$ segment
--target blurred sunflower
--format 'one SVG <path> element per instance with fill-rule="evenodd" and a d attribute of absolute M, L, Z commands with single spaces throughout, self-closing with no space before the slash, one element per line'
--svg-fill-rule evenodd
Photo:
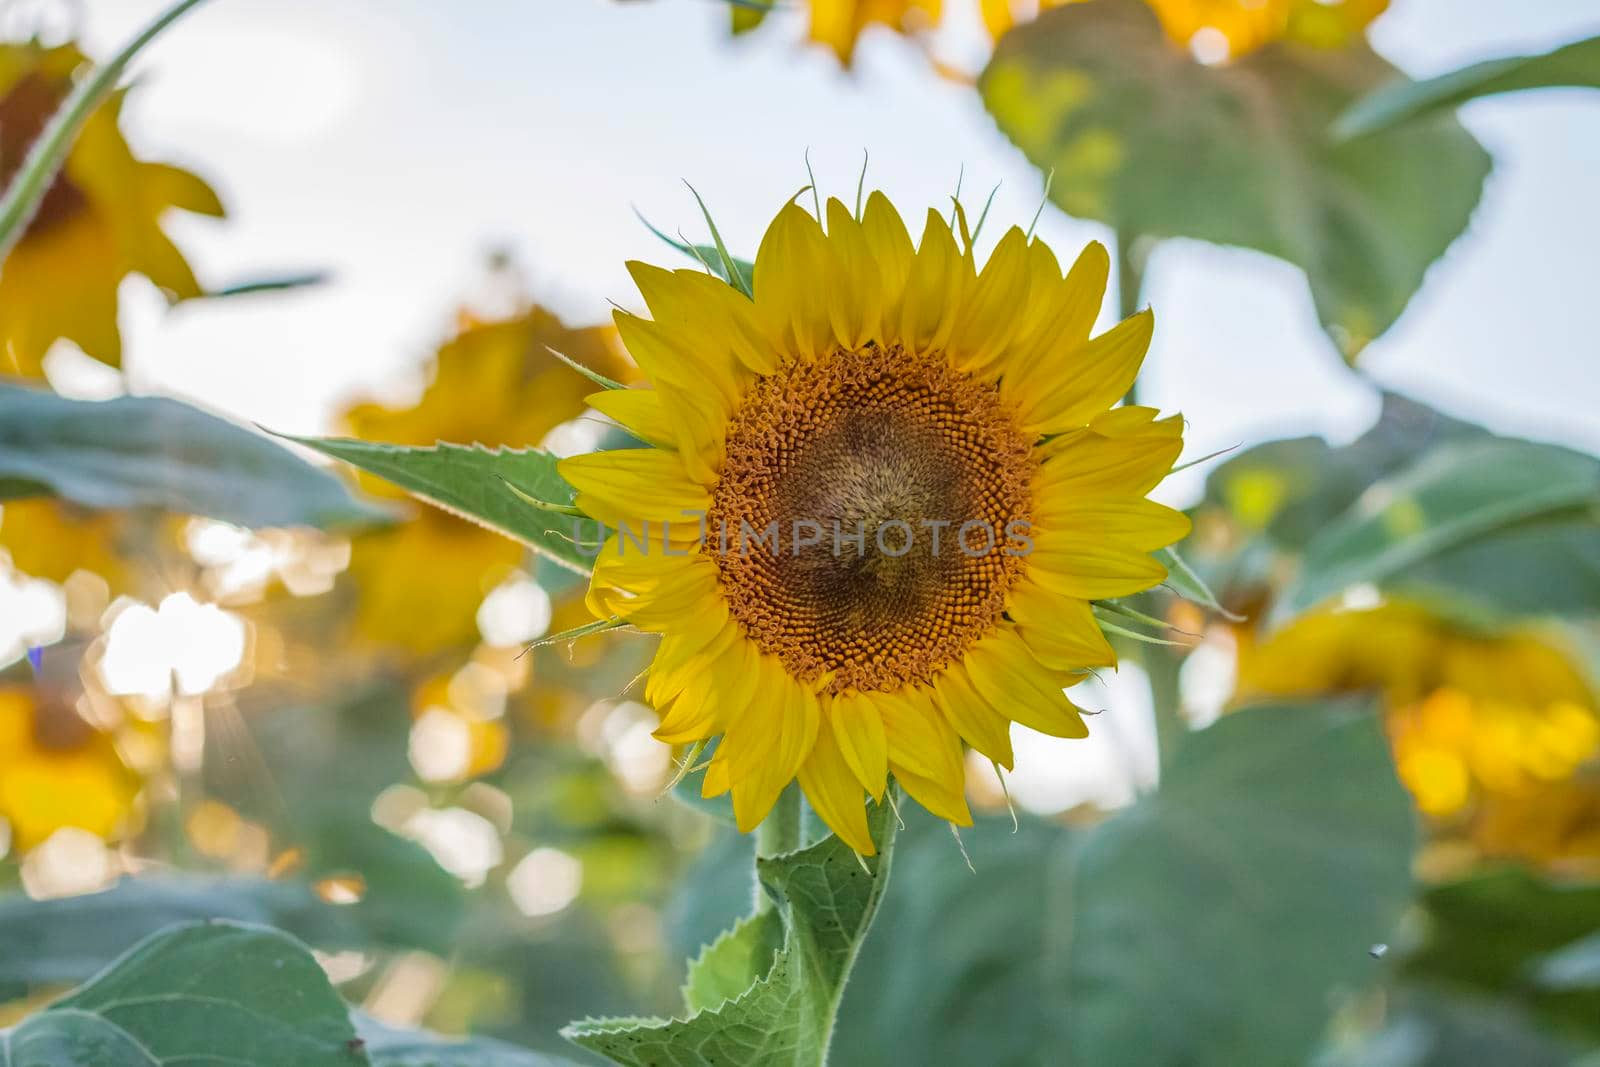
<path fill-rule="evenodd" d="M 1360 35 L 1387 7 L 1390 0 L 1145 0 L 1159 18 L 1169 37 L 1176 43 L 1217 59 L 1242 56 L 1274 41 L 1283 40 L 1323 47 L 1339 47 Z M 980 0 L 984 22 L 992 37 L 997 37 L 1016 23 L 1032 18 L 1040 11 L 1080 0 Z"/>
<path fill-rule="evenodd" d="M 24 853 L 64 827 L 78 828 L 108 839 L 125 826 L 139 783 L 122 761 L 110 737 L 86 723 L 65 698 L 41 688 L 13 685 L 0 688 L 0 816 L 10 824 L 14 849 Z"/>
<path fill-rule="evenodd" d="M 549 311 L 534 307 L 511 318 L 487 323 L 467 318 L 457 336 L 440 348 L 435 358 L 433 379 L 416 405 L 401 410 L 363 403 L 347 410 L 342 419 L 349 433 L 364 439 L 411 445 L 432 445 L 441 440 L 518 447 L 536 446 L 556 426 L 583 414 L 589 386 L 585 379 L 550 355 L 550 347 L 609 377 L 626 379 L 632 370 L 611 327 L 569 328 Z M 518 544 L 437 509 L 423 506 L 408 522 L 358 537 L 353 542 L 349 572 L 358 590 L 357 624 L 365 637 L 419 654 L 472 643 L 477 637 L 475 614 L 485 594 L 521 562 L 524 553 Z M 363 475 L 363 487 L 373 494 L 398 498 L 405 495 L 388 483 Z"/>
<path fill-rule="evenodd" d="M 860 854 L 872 853 L 863 795 L 882 797 L 890 771 L 915 799 L 943 819 L 968 824 L 961 741 L 1009 768 L 1011 721 L 1060 737 L 1084 737 L 1088 729 L 1062 687 L 1116 658 L 1091 612 L 1090 600 L 1131 594 L 1162 582 L 1167 572 L 1149 553 L 1186 535 L 1184 515 L 1145 499 L 1182 450 L 1182 421 L 1141 406 L 1112 409 L 1134 381 L 1152 335 L 1148 310 L 1091 339 L 1110 268 L 1106 249 L 1091 243 L 1064 276 L 1050 248 L 1013 227 L 979 271 L 959 206 L 959 232 L 931 210 L 918 247 L 888 199 L 874 192 L 859 221 L 836 199 L 827 203 L 827 229 L 793 202 L 779 212 L 757 250 L 753 298 L 708 274 L 628 264 L 654 320 L 617 312 L 619 333 L 654 388 L 599 393 L 590 401 L 655 447 L 576 456 L 560 464 L 585 512 L 620 529 L 599 555 L 588 596 L 592 610 L 662 634 L 644 695 L 663 715 L 656 737 L 678 745 L 722 735 L 703 784 L 708 797 L 730 791 L 739 828 L 753 829 L 796 776 L 817 813 Z M 662 541 L 643 550 L 628 537 L 649 530 Z"/>
<path fill-rule="evenodd" d="M 117 548 L 123 523 L 119 513 L 86 510 L 52 498 L 12 499 L 0 506 L 0 548 L 10 555 L 13 566 L 22 573 L 60 583 L 76 571 L 87 570 L 104 578 L 112 589 L 121 590 L 126 584 L 129 565 Z"/>
<path fill-rule="evenodd" d="M 1588 680 L 1567 654 L 1540 632 L 1521 629 L 1493 635 L 1459 629 L 1413 605 L 1391 604 L 1364 611 L 1324 612 L 1306 616 L 1259 644 L 1240 643 L 1238 698 L 1376 690 L 1382 694 L 1398 771 L 1423 811 L 1439 817 L 1460 813 L 1479 795 L 1516 796 L 1544 783 L 1564 780 L 1600 749 L 1600 705 Z"/>
<path fill-rule="evenodd" d="M 59 175 L 47 190 L 38 212 L 0 270 L 0 367 L 20 375 L 40 377 L 43 358 L 57 339 L 68 338 L 90 356 L 113 367 L 121 365 L 121 342 L 117 320 L 119 284 L 131 273 L 143 274 L 173 301 L 199 296 L 202 291 L 185 259 L 160 228 L 159 219 L 170 207 L 218 217 L 224 213 L 216 194 L 198 177 L 177 167 L 137 160 L 118 129 L 125 92 L 118 92 L 89 118 Z M 0 43 L 0 187 L 4 187 L 21 167 L 28 149 L 72 88 L 75 73 L 89 61 L 73 43 L 50 47 L 29 43 Z"/>
<path fill-rule="evenodd" d="M 1321 47 L 1338 47 L 1355 38 L 1388 7 L 1389 0 L 1146 0 L 1174 42 L 1218 59 L 1240 56 L 1281 39 Z M 850 66 L 858 39 L 869 26 L 879 25 L 908 36 L 924 34 L 940 24 L 944 0 L 811 0 L 808 39 L 831 49 L 844 67 Z M 992 39 L 1047 10 L 1083 0 L 975 0 L 984 24 Z M 742 33 L 760 24 L 766 13 L 758 3 L 731 4 L 733 31 Z"/>
<path fill-rule="evenodd" d="M 1472 824 L 1472 840 L 1482 855 L 1494 859 L 1514 859 L 1539 865 L 1559 875 L 1592 878 L 1600 877 L 1600 773 L 1581 774 L 1565 781 L 1539 783 L 1515 797 L 1487 797 L 1481 806 Z"/>

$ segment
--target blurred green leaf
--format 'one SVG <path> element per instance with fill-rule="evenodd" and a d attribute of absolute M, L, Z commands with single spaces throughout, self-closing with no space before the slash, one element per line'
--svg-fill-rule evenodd
<path fill-rule="evenodd" d="M 826 1061 L 839 1000 L 859 948 L 872 922 L 889 872 L 895 818 L 886 803 L 869 810 L 869 823 L 881 854 L 863 861 L 834 835 L 796 852 L 757 860 L 758 877 L 776 906 L 782 925 L 782 948 L 763 961 L 769 932 L 757 920 L 733 935 L 739 951 L 712 946 L 710 964 L 704 956 L 691 973 L 691 1013 L 682 1021 L 651 1018 L 583 1020 L 562 1031 L 569 1039 L 627 1066 L 760 1064 L 764 1067 L 813 1067 Z M 754 966 L 739 997 L 695 1012 L 693 1003 L 708 1004 L 739 983 L 732 970 L 741 959 Z"/>
<path fill-rule="evenodd" d="M 1538 962 L 1534 979 L 1541 987 L 1552 990 L 1600 990 L 1600 933 L 1596 933 L 1552 953 Z"/>
<path fill-rule="evenodd" d="M 361 871 L 369 893 L 358 903 L 335 906 L 318 899 L 307 880 L 273 881 L 257 877 L 196 875 L 150 875 L 126 878 L 102 892 L 39 900 L 16 894 L 0 898 L 0 985 L 43 985 L 83 981 L 144 937 L 180 921 L 219 920 L 274 926 L 320 948 L 418 947 L 448 953 L 460 922 L 463 902 L 460 884 L 436 866 L 426 852 L 410 842 L 394 837 L 395 846 L 416 850 L 417 862 L 389 871 L 369 861 L 353 861 L 342 869 Z M 393 837 L 375 826 L 373 833 Z"/>
<path fill-rule="evenodd" d="M 0 383 L 0 499 L 50 495 L 96 509 L 152 507 L 208 517 L 247 527 L 310 525 L 332 527 L 387 521 L 388 513 L 355 498 L 337 477 L 308 463 L 267 438 L 175 400 L 156 397 L 123 397 L 97 402 L 73 400 L 35 389 Z"/>
<path fill-rule="evenodd" d="M 556 470 L 557 458 L 539 449 L 488 448 L 440 442 L 436 447 L 410 447 L 349 439 L 291 437 L 287 438 L 390 481 L 431 504 L 521 542 L 555 562 L 582 573 L 590 571 L 604 528 L 590 519 L 543 510 L 516 496 L 516 491 L 556 507 L 570 508 L 576 495 Z M 581 546 L 594 546 L 587 553 Z"/>
<path fill-rule="evenodd" d="M 1402 962 L 1404 975 L 1412 981 L 1469 989 L 1523 1009 L 1550 1022 L 1600 1042 L 1600 986 L 1562 986 L 1546 983 L 1548 962 L 1564 951 L 1572 951 L 1600 925 L 1600 883 L 1576 883 L 1548 880 L 1522 869 L 1506 868 L 1429 889 L 1422 901 L 1427 918 L 1424 942 Z"/>
<path fill-rule="evenodd" d="M 209 300 L 229 299 L 268 293 L 277 293 L 315 287 L 325 284 L 331 277 L 327 271 L 309 271 L 301 273 L 258 277 L 206 290 L 200 299 Z"/>
<path fill-rule="evenodd" d="M 1489 156 L 1447 115 L 1405 130 L 1336 144 L 1327 135 L 1331 122 L 1361 95 L 1400 75 L 1362 41 L 1331 50 L 1276 43 L 1221 67 L 1203 66 L 1170 41 L 1143 0 L 1092 0 L 1054 9 L 1002 36 L 979 83 L 984 102 L 1001 129 L 1041 170 L 1053 170 L 1050 197 L 1071 215 L 1104 221 L 1125 237 L 1187 237 L 1252 248 L 1289 260 L 1306 271 L 1321 320 L 1349 362 L 1399 317 L 1430 266 L 1466 227 L 1489 169 Z"/>
<path fill-rule="evenodd" d="M 835 1063 L 1138 1064 L 1143 1067 L 1303 1063 L 1322 1032 L 1337 992 L 1357 990 L 1379 974 L 1368 948 L 1389 936 L 1412 895 L 1410 862 L 1415 833 L 1410 802 L 1396 779 L 1377 717 L 1346 703 L 1259 706 L 1228 715 L 1181 746 L 1159 790 L 1089 831 L 1029 820 L 1013 835 L 1009 820 L 987 820 L 965 836 L 976 873 L 969 872 L 942 825 L 908 830 L 878 934 L 867 944 L 841 1015 Z"/>
<path fill-rule="evenodd" d="M 1298 579 L 1286 590 L 1273 611 L 1279 622 L 1324 602 L 1353 585 L 1369 583 L 1409 595 L 1472 598 L 1479 573 L 1438 565 L 1431 572 L 1417 571 L 1442 554 L 1535 521 L 1582 522 L 1586 514 L 1592 531 L 1600 506 L 1600 459 L 1557 446 L 1503 438 L 1488 437 L 1443 443 L 1402 470 L 1369 486 L 1348 510 L 1328 524 L 1307 544 Z M 1575 578 L 1561 567 L 1563 556 L 1543 558 L 1552 583 Z M 1430 587 L 1428 578 L 1438 582 L 1453 574 L 1463 585 L 1450 590 Z M 1536 548 L 1527 562 L 1542 562 Z"/>
<path fill-rule="evenodd" d="M 1516 1067 L 1574 1067 L 1579 1050 L 1559 1037 L 1546 1032 L 1513 1005 L 1436 988 L 1403 986 L 1385 995 L 1385 1025 L 1371 1033 L 1347 1036 L 1312 1060 L 1311 1067 L 1464 1067 L 1468 1065 L 1512 1065 Z"/>
<path fill-rule="evenodd" d="M 573 1061 L 487 1038 L 457 1039 L 425 1032 L 404 1030 L 388 1026 L 360 1012 L 352 1012 L 352 1020 L 372 1067 L 568 1067 Z"/>
<path fill-rule="evenodd" d="M 175 1064 L 179 1063 L 248 1064 L 252 1067 L 345 1067 L 367 1063 L 345 1007 L 310 952 L 288 935 L 267 928 L 224 921 L 176 926 L 149 937 L 84 986 L 8 1031 L 0 1031 L 0 1067 L 63 1067 L 69 1065 Z"/>
<path fill-rule="evenodd" d="M 367 944 L 350 911 L 321 902 L 304 883 L 275 882 L 257 878 L 230 878 L 206 876 L 152 876 L 126 879 L 99 893 L 40 900 L 17 894 L 0 899 L 0 984 L 38 985 L 83 982 L 142 939 L 176 923 L 203 920 L 225 920 L 283 928 L 310 942 L 330 947 Z"/>
<path fill-rule="evenodd" d="M 1495 58 L 1418 82 L 1405 81 L 1379 89 L 1358 101 L 1335 122 L 1334 132 L 1337 137 L 1352 138 L 1383 132 L 1457 107 L 1473 99 L 1494 94 L 1555 87 L 1600 88 L 1600 36 L 1579 40 L 1543 54 Z"/>

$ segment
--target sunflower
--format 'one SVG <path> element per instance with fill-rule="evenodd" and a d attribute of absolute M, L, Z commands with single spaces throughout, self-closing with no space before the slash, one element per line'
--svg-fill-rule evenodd
<path fill-rule="evenodd" d="M 170 207 L 218 217 L 224 212 L 215 194 L 201 179 L 175 166 L 136 160 L 117 126 L 125 93 L 119 92 L 90 116 L 60 173 L 46 191 L 41 206 L 0 270 L 0 369 L 28 376 L 40 376 L 43 359 L 56 339 L 71 339 L 89 356 L 114 367 L 121 363 L 121 341 L 117 323 L 118 287 L 131 272 L 145 275 L 173 301 L 200 296 L 201 290 L 187 262 L 159 227 L 160 216 Z M 0 189 L 7 185 L 22 164 L 28 149 L 72 88 L 74 75 L 88 60 L 76 46 L 0 43 Z"/>
<path fill-rule="evenodd" d="M 416 405 L 397 409 L 366 402 L 349 408 L 340 419 L 351 434 L 364 439 L 423 446 L 443 440 L 476 442 L 488 446 L 534 447 L 555 426 L 584 413 L 585 382 L 550 354 L 551 347 L 605 374 L 622 379 L 632 373 L 611 326 L 571 328 L 546 309 L 532 305 L 513 316 L 488 322 L 465 317 L 458 334 L 439 348 L 434 360 L 432 380 Z M 367 638 L 420 654 L 472 643 L 477 637 L 475 614 L 485 594 L 524 560 L 521 546 L 483 528 L 434 508 L 423 508 L 410 521 L 355 538 L 349 571 L 358 591 L 357 626 Z M 362 487 L 376 495 L 404 495 L 379 478 L 363 476 Z M 404 579 L 425 570 L 431 579 L 421 583 Z"/>
<path fill-rule="evenodd" d="M 1376 691 L 1383 695 L 1388 729 L 1399 774 L 1425 813 L 1453 817 L 1484 797 L 1517 797 L 1571 777 L 1582 763 L 1600 751 L 1600 702 L 1582 670 L 1551 635 L 1528 628 L 1490 634 L 1455 626 L 1415 605 L 1391 603 L 1367 610 L 1321 612 L 1304 617 L 1259 644 L 1241 642 L 1238 687 L 1240 697 Z"/>
<path fill-rule="evenodd" d="M 125 825 L 139 787 L 136 777 L 124 764 L 111 737 L 86 723 L 62 694 L 20 685 L 0 686 L 0 818 L 9 823 L 15 849 L 23 853 L 49 838 L 57 830 L 72 826 L 109 839 Z"/>
<path fill-rule="evenodd" d="M 1012 766 L 1011 721 L 1060 737 L 1086 737 L 1084 718 L 1062 688 L 1116 658 L 1090 611 L 1090 600 L 1130 595 L 1162 582 L 1167 570 L 1149 554 L 1185 536 L 1188 519 L 1144 497 L 1170 470 L 1182 446 L 1182 421 L 1146 407 L 1113 407 L 1133 383 L 1152 334 L 1148 310 L 1091 339 L 1110 268 L 1105 247 L 1091 243 L 1064 276 L 1050 248 L 1013 227 L 979 271 L 961 209 L 949 223 L 930 210 L 919 246 L 886 198 L 874 192 L 860 218 L 830 199 L 824 227 L 794 202 L 781 209 L 758 247 L 752 297 L 709 274 L 628 264 L 654 320 L 616 312 L 617 328 L 652 387 L 602 392 L 589 401 L 655 447 L 576 456 L 560 464 L 584 512 L 617 528 L 598 556 L 589 594 L 591 609 L 661 635 L 644 694 L 663 716 L 656 737 L 677 745 L 721 736 L 704 778 L 707 797 L 729 792 L 740 829 L 756 827 L 795 777 L 818 814 L 860 854 L 872 853 L 863 796 L 882 797 L 890 774 L 929 811 L 956 824 L 971 823 L 963 788 L 962 741 L 1004 767 Z"/>
<path fill-rule="evenodd" d="M 943 0 L 811 0 L 808 39 L 833 51 L 842 66 L 850 67 L 859 36 L 871 25 L 880 25 L 898 33 L 909 35 L 931 30 L 940 22 Z M 730 4 L 731 25 L 735 33 L 745 32 L 759 25 L 772 5 L 759 3 Z"/>

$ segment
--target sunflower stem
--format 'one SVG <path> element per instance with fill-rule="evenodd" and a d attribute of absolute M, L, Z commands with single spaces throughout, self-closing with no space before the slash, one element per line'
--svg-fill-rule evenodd
<path fill-rule="evenodd" d="M 756 829 L 756 857 L 760 858 L 780 855 L 797 850 L 801 843 L 801 819 L 800 792 L 797 785 L 790 783 L 783 791 L 769 813 Z M 757 876 L 754 886 L 755 909 L 758 914 L 771 910 L 774 903 L 763 889 Z"/>
<path fill-rule="evenodd" d="M 203 0 L 181 0 L 171 6 L 109 60 L 96 68 L 73 89 L 31 148 L 0 202 L 0 265 L 32 221 L 44 197 L 63 165 L 79 133 L 94 111 L 109 98 L 127 67 L 140 50 L 171 24 Z"/>

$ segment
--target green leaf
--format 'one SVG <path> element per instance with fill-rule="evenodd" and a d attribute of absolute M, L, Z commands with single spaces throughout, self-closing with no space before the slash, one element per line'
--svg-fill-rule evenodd
<path fill-rule="evenodd" d="M 21 166 L 0 198 L 0 265 L 32 221 L 56 176 L 64 165 L 74 142 L 91 115 L 110 98 L 127 66 L 140 51 L 174 22 L 198 4 L 201 0 L 179 0 L 154 20 L 109 60 L 81 79 L 31 147 Z"/>
<path fill-rule="evenodd" d="M 35 389 L 0 383 L 0 499 L 52 495 L 96 509 L 152 507 L 209 517 L 247 527 L 307 525 L 333 527 L 389 520 L 388 513 L 356 499 L 337 477 L 308 463 L 267 438 L 175 400 L 156 397 L 123 397 L 97 402 L 73 400 Z"/>
<path fill-rule="evenodd" d="M 352 1021 L 372 1067 L 571 1067 L 572 1061 L 488 1038 L 454 1039 L 423 1031 L 410 1031 L 391 1027 L 360 1012 L 352 1012 Z"/>
<path fill-rule="evenodd" d="M 1329 702 L 1262 706 L 1235 712 L 1189 737 L 1166 772 L 1160 790 L 1088 831 L 1028 819 L 1014 835 L 1009 820 L 987 820 L 964 836 L 976 873 L 970 873 L 941 825 L 908 830 L 879 931 L 864 952 L 841 1016 L 834 1063 L 1116 1064 L 1195 1067 L 1304 1063 L 1323 1030 L 1334 995 L 1379 977 L 1369 947 L 1388 940 L 1412 893 L 1410 862 L 1415 833 L 1409 800 L 1397 781 L 1377 717 L 1352 705 Z"/>
<path fill-rule="evenodd" d="M 1547 956 L 1538 963 L 1534 977 L 1537 984 L 1546 989 L 1559 991 L 1582 990 L 1600 990 L 1600 934 L 1592 934 Z"/>
<path fill-rule="evenodd" d="M 168 928 L 136 946 L 90 982 L 0 1036 L 0 1067 L 61 1067 L 68 1064 L 248 1064 L 254 1067 L 347 1067 L 367 1063 L 344 1005 L 310 952 L 288 935 L 262 927 L 215 921 Z"/>
<path fill-rule="evenodd" d="M 1407 980 L 1462 988 L 1516 1006 L 1544 1020 L 1600 1041 L 1600 986 L 1549 981 L 1567 975 L 1600 916 L 1600 883 L 1551 881 L 1517 868 L 1506 868 L 1431 888 L 1423 897 L 1427 937 L 1401 964 Z"/>
<path fill-rule="evenodd" d="M 695 244 L 671 237 L 655 226 L 635 209 L 635 213 L 641 223 L 659 239 L 700 264 L 729 284 L 747 294 L 753 292 L 753 263 L 730 255 L 713 228 L 715 244 Z M 707 213 L 708 224 L 711 219 Z"/>
<path fill-rule="evenodd" d="M 539 449 L 486 448 L 482 446 L 441 443 L 433 447 L 410 447 L 349 439 L 289 437 L 299 443 L 388 480 L 429 503 L 519 541 L 552 560 L 582 574 L 590 570 L 604 531 L 594 520 L 540 509 L 519 498 L 513 489 L 558 507 L 571 507 L 576 495 L 556 470 L 557 458 Z"/>
<path fill-rule="evenodd" d="M 690 963 L 687 981 L 683 988 L 685 1003 L 691 1013 L 716 1008 L 727 1001 L 735 999 L 749 989 L 755 978 L 768 972 L 781 945 L 783 932 L 781 921 L 775 911 L 765 911 L 744 918 L 710 944 Z"/>
<path fill-rule="evenodd" d="M 1489 95 L 1552 87 L 1600 88 L 1600 35 L 1571 43 L 1546 53 L 1492 59 L 1419 82 L 1404 81 L 1380 89 L 1361 99 L 1337 119 L 1333 129 L 1337 137 L 1352 138 L 1383 132 L 1457 107 L 1473 99 Z"/>
<path fill-rule="evenodd" d="M 298 273 L 257 277 L 206 290 L 200 298 L 207 300 L 218 300 L 272 293 L 288 292 L 323 285 L 331 279 L 327 271 L 308 271 Z"/>
<path fill-rule="evenodd" d="M 393 837 L 396 847 L 412 847 L 446 886 L 434 885 L 421 861 L 402 868 L 412 881 L 384 877 L 371 860 L 345 853 L 339 869 L 359 872 L 368 882 L 368 894 L 359 903 L 335 906 L 321 901 L 306 881 L 273 881 L 252 877 L 150 875 L 126 878 L 109 889 L 91 894 L 36 900 L 19 894 L 0 898 L 0 986 L 72 983 L 86 979 L 136 942 L 176 922 L 222 920 L 274 926 L 320 948 L 418 947 L 446 953 L 461 921 L 463 906 L 461 887 L 413 843 Z"/>
<path fill-rule="evenodd" d="M 1443 554 L 1500 531 L 1514 532 L 1532 521 L 1553 520 L 1564 523 L 1600 508 L 1600 460 L 1560 447 L 1505 438 L 1485 437 L 1444 443 L 1392 476 L 1371 484 L 1346 512 L 1330 523 L 1307 545 L 1298 579 L 1281 597 L 1273 613 L 1278 622 L 1317 605 L 1355 584 L 1368 583 L 1416 597 L 1471 598 L 1478 573 L 1457 573 L 1464 585 L 1451 590 L 1429 586 L 1427 573 L 1416 570 Z"/>
<path fill-rule="evenodd" d="M 1489 169 L 1489 157 L 1451 117 L 1396 133 L 1339 144 L 1328 138 L 1329 125 L 1358 97 L 1399 74 L 1362 41 L 1335 50 L 1273 44 L 1223 67 L 1202 66 L 1170 41 L 1144 0 L 1091 0 L 1054 9 L 1002 36 L 979 83 L 984 102 L 1000 128 L 1040 170 L 1054 170 L 1049 197 L 1070 214 L 1107 222 L 1119 235 L 1189 238 L 1253 248 L 1290 261 L 1306 271 L 1321 321 L 1349 362 L 1399 317 L 1430 266 L 1466 227 Z"/>
<path fill-rule="evenodd" d="M 735 968 L 740 959 L 760 968 L 771 932 L 760 919 L 746 922 L 702 956 L 690 976 L 690 1014 L 684 1019 L 592 1019 L 573 1024 L 562 1032 L 573 1042 L 632 1067 L 656 1064 L 695 1065 L 761 1064 L 765 1067 L 814 1067 L 825 1062 L 838 1005 L 855 958 L 873 920 L 889 871 L 895 823 L 888 804 L 869 810 L 869 824 L 880 847 L 879 856 L 862 861 L 834 835 L 797 852 L 757 860 L 758 877 L 775 904 L 782 927 L 782 944 L 764 969 L 751 972 L 738 996 L 707 1007 L 740 981 Z"/>

